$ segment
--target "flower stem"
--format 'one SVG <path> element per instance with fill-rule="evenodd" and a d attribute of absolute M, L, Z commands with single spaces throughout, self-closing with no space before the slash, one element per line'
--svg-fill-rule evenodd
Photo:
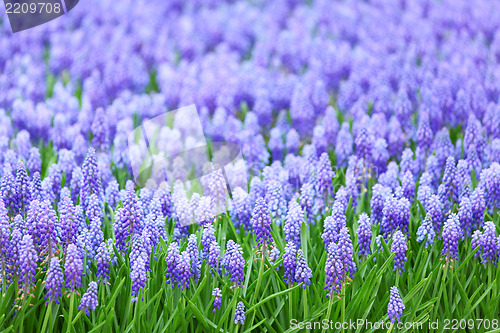
<path fill-rule="evenodd" d="M 261 263 L 260 265 L 258 278 L 255 290 L 254 289 L 253 305 L 255 305 L 257 296 L 258 295 L 263 275 L 264 269 L 264 265 L 266 249 L 266 242 L 263 242 L 262 252 Z M 252 327 L 255 317 L 255 312 L 256 314 L 255 310 L 252 315 L 252 318 L 250 322 L 250 326 L 248 327 Z"/>
<path fill-rule="evenodd" d="M 70 302 L 70 307 L 68 321 L 67 328 L 66 332 L 70 332 L 72 325 L 72 320 L 74 304 L 74 298 L 75 292 L 73 292 L 71 293 Z"/>
<path fill-rule="evenodd" d="M 328 306 L 327 311 L 326 318 L 329 322 L 330 319 L 331 309 L 333 301 L 333 291 L 330 293 Z M 325 332 L 325 329 L 323 329 L 322 332 Z"/>
<path fill-rule="evenodd" d="M 307 293 L 306 289 L 303 289 L 303 294 L 304 310 L 304 322 L 307 319 L 308 315 L 307 298 Z"/>
<path fill-rule="evenodd" d="M 345 282 L 342 286 L 342 302 L 341 313 L 342 329 L 342 333 L 346 332 L 345 331 L 344 325 L 345 319 Z"/>
<path fill-rule="evenodd" d="M 47 324 L 50 318 L 52 310 L 52 305 L 53 301 L 50 301 L 49 303 L 46 311 L 44 320 L 41 332 L 46 332 L 46 330 Z"/>

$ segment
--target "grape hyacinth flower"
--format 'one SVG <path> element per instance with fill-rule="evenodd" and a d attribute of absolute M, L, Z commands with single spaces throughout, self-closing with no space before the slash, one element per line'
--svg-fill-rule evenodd
<path fill-rule="evenodd" d="M 428 246 L 432 245 L 436 234 L 433 226 L 431 217 L 427 214 L 426 216 L 419 227 L 416 233 L 418 242 L 422 242 L 424 240 L 426 241 L 425 244 L 426 249 Z"/>
<path fill-rule="evenodd" d="M 215 214 L 212 200 L 209 196 L 204 196 L 199 199 L 199 201 L 198 205 L 194 211 L 195 213 L 195 218 L 196 222 L 200 225 L 204 225 L 209 224 L 214 220 L 215 216 Z M 193 200 L 195 192 L 191 200 Z"/>
<path fill-rule="evenodd" d="M 243 303 L 243 302 L 240 301 L 237 306 L 235 312 L 234 323 L 244 325 L 245 321 L 245 307 Z"/>
<path fill-rule="evenodd" d="M 188 251 L 184 251 L 180 254 L 178 263 L 176 269 L 176 275 L 178 284 L 177 286 L 182 290 L 184 290 L 184 288 L 189 289 L 190 287 L 189 277 L 191 276 L 191 270 L 190 257 Z"/>
<path fill-rule="evenodd" d="M 326 278 L 325 285 L 325 289 L 330 290 L 326 297 L 331 297 L 334 292 L 340 293 L 342 286 L 344 278 L 342 268 L 341 259 L 338 252 L 338 248 L 336 244 L 332 242 L 329 245 L 327 249 L 327 257 L 325 265 L 325 272 Z"/>
<path fill-rule="evenodd" d="M 458 243 L 461 233 L 457 214 L 453 213 L 448 218 L 444 225 L 442 233 L 444 247 L 440 254 L 445 255 L 447 260 L 454 258 L 458 261 Z"/>
<path fill-rule="evenodd" d="M 213 306 L 213 313 L 215 314 L 217 310 L 219 310 L 221 306 L 222 298 L 222 293 L 220 289 L 218 288 L 214 288 L 213 292 L 212 290 L 212 295 L 216 297 L 214 297 Z"/>
<path fill-rule="evenodd" d="M 337 243 L 339 239 L 339 233 L 342 228 L 346 226 L 346 217 L 344 212 L 345 208 L 341 202 L 336 200 L 333 205 L 332 210 L 332 216 L 326 216 L 324 223 L 324 230 L 321 236 L 325 244 L 325 248 L 328 248 L 329 244 L 333 242 Z"/>
<path fill-rule="evenodd" d="M 500 254 L 498 247 L 497 246 L 497 238 L 495 234 L 496 229 L 495 224 L 491 221 L 487 221 L 484 225 L 484 230 L 480 239 L 480 241 L 482 252 L 482 263 L 491 262 L 497 266 Z"/>
<path fill-rule="evenodd" d="M 285 198 L 283 194 L 283 186 L 279 181 L 275 180 L 270 180 L 266 187 L 266 193 L 264 202 L 266 202 L 268 206 L 270 215 L 272 216 L 275 223 L 281 225 L 287 211 L 287 206 Z"/>
<path fill-rule="evenodd" d="M 17 165 L 16 180 L 16 187 L 18 192 L 17 194 L 17 198 L 19 206 L 19 212 L 24 214 L 27 210 L 29 204 L 31 200 L 30 186 L 30 182 L 25 165 L 20 160 Z"/>
<path fill-rule="evenodd" d="M 26 293 L 32 284 L 37 282 L 35 276 L 36 272 L 38 257 L 37 253 L 35 249 L 32 237 L 29 235 L 24 235 L 20 244 L 19 257 L 20 276 L 19 281 Z"/>
<path fill-rule="evenodd" d="M 97 278 L 108 279 L 109 279 L 109 264 L 111 260 L 111 256 L 107 245 L 105 242 L 101 242 L 101 243 L 97 251 L 96 258 L 95 256 L 97 268 Z"/>
<path fill-rule="evenodd" d="M 52 252 L 56 244 L 56 236 L 55 223 L 58 221 L 54 210 L 50 202 L 46 200 L 39 202 L 35 200 L 31 203 L 27 218 L 28 226 L 28 230 L 33 237 L 37 250 L 40 255 L 48 253 L 48 258 L 52 257 Z"/>
<path fill-rule="evenodd" d="M 9 227 L 9 218 L 7 214 L 7 209 L 6 209 L 2 199 L 0 199 L 0 266 L 1 270 L 2 268 L 1 275 L 2 279 L 4 278 L 7 258 L 7 251 L 9 247 L 9 236 L 10 232 Z"/>
<path fill-rule="evenodd" d="M 403 177 L 402 182 L 402 184 L 404 196 L 406 198 L 412 203 L 414 202 L 415 190 L 415 183 L 413 175 L 411 171 L 407 170 Z"/>
<path fill-rule="evenodd" d="M 85 310 L 87 316 L 91 316 L 89 310 L 95 310 L 96 308 L 99 304 L 98 299 L 97 282 L 93 281 L 89 283 L 89 286 L 87 290 L 84 294 L 81 299 L 81 302 L 78 308 L 78 310 Z"/>
<path fill-rule="evenodd" d="M 315 184 L 311 182 L 305 182 L 302 186 L 300 190 L 300 195 L 299 202 L 305 213 L 307 218 L 307 222 L 313 224 L 315 223 L 315 215 L 313 211 L 313 207 L 315 202 L 315 197 L 316 193 L 315 188 Z"/>
<path fill-rule="evenodd" d="M 271 246 L 271 250 L 269 253 L 269 261 L 273 266 L 275 262 L 279 257 L 281 253 L 277 246 L 275 244 Z"/>
<path fill-rule="evenodd" d="M 469 198 L 471 202 L 472 207 L 472 211 L 473 221 L 475 221 L 475 227 L 478 228 L 482 227 L 484 218 L 483 218 L 485 210 L 486 210 L 486 204 L 484 196 L 484 193 L 481 187 L 477 187 L 472 193 L 470 197 Z"/>
<path fill-rule="evenodd" d="M 392 286 L 390 290 L 390 299 L 388 305 L 388 316 L 392 323 L 394 323 L 397 319 L 399 323 L 400 322 L 403 315 L 403 311 L 405 308 L 405 306 L 402 300 L 398 290 L 396 286 Z"/>
<path fill-rule="evenodd" d="M 89 233 L 87 241 L 87 256 L 90 260 L 94 259 L 98 249 L 100 245 L 104 240 L 104 236 L 103 232 L 101 228 L 101 219 L 95 218 L 90 221 L 89 229 Z"/>
<path fill-rule="evenodd" d="M 30 175 L 32 175 L 37 172 L 40 173 L 42 164 L 40 153 L 38 148 L 33 146 L 30 150 L 29 156 L 26 164 L 29 171 Z"/>
<path fill-rule="evenodd" d="M 123 208 L 115 213 L 115 223 L 114 225 L 117 247 L 120 251 L 127 252 L 128 250 L 128 244 L 127 240 L 130 236 L 130 240 L 135 234 L 139 235 L 142 234 L 143 224 L 143 218 L 137 196 L 132 190 L 128 190 L 126 196 Z"/>
<path fill-rule="evenodd" d="M 271 218 L 268 207 L 266 203 L 261 196 L 257 201 L 253 211 L 251 223 L 252 223 L 253 229 L 257 239 L 258 245 L 262 245 L 265 247 L 267 243 L 274 242 L 270 232 Z"/>
<path fill-rule="evenodd" d="M 76 289 L 81 287 L 81 277 L 83 269 L 83 259 L 79 250 L 75 244 L 70 244 L 67 249 L 64 267 L 65 270 L 66 280 L 65 286 L 71 290 L 71 291 L 75 291 Z"/>
<path fill-rule="evenodd" d="M 0 190 L 4 203 L 8 211 L 10 216 L 13 216 L 19 212 L 19 206 L 18 195 L 17 184 L 13 176 L 10 166 L 4 166 L 3 171 L 3 175 L 1 179 Z"/>
<path fill-rule="evenodd" d="M 438 196 L 436 195 L 431 195 L 428 205 L 428 209 L 426 213 L 427 216 L 428 214 L 431 218 L 436 232 L 440 232 L 442 224 L 443 214 L 443 205 Z"/>
<path fill-rule="evenodd" d="M 22 234 L 21 228 L 14 226 L 11 234 L 11 238 L 7 249 L 5 258 L 7 259 L 7 262 L 10 266 L 10 273 L 12 277 L 18 276 L 20 269 L 20 248 L 23 235 Z M 2 273 L 2 279 L 3 277 L 3 271 Z"/>
<path fill-rule="evenodd" d="M 203 251 L 204 255 L 208 254 L 212 242 L 216 241 L 215 232 L 213 225 L 214 224 L 205 224 L 207 225 L 203 225 L 202 236 L 201 242 L 203 247 Z"/>
<path fill-rule="evenodd" d="M 333 197 L 333 186 L 332 181 L 335 176 L 335 172 L 332 169 L 330 160 L 327 153 L 322 153 L 319 159 L 318 166 L 318 192 L 320 196 L 321 196 L 326 203 L 327 197 Z"/>
<path fill-rule="evenodd" d="M 64 247 L 76 241 L 77 233 L 78 229 L 77 222 L 75 214 L 75 207 L 70 197 L 64 197 L 60 203 L 59 208 L 59 221 L 61 228 L 61 242 Z"/>
<path fill-rule="evenodd" d="M 144 257 L 139 255 L 138 257 L 131 261 L 131 271 L 129 276 L 132 281 L 132 296 L 134 296 L 131 301 L 133 302 L 137 301 L 137 297 L 139 293 L 141 288 L 144 288 L 146 283 L 147 277 L 146 263 L 145 262 Z"/>
<path fill-rule="evenodd" d="M 303 282 L 302 288 L 304 289 L 311 284 L 312 272 L 312 271 L 308 265 L 303 253 L 301 249 L 300 248 L 297 252 L 297 262 L 295 272 L 294 280 L 298 283 L 302 283 Z"/>
<path fill-rule="evenodd" d="M 227 245 L 226 252 L 223 259 L 222 264 L 226 271 L 225 275 L 230 275 L 229 280 L 234 283 L 240 285 L 244 280 L 243 272 L 245 261 L 243 255 L 243 251 L 240 245 L 236 243 L 232 240 L 228 240 Z"/>
<path fill-rule="evenodd" d="M 471 238 L 471 250 L 475 250 L 476 248 L 480 248 L 479 249 L 474 255 L 475 258 L 479 256 L 482 250 L 480 249 L 482 248 L 481 244 L 482 232 L 479 230 L 475 230 L 472 235 Z"/>
<path fill-rule="evenodd" d="M 200 278 L 201 274 L 201 262 L 199 256 L 199 251 L 197 242 L 197 238 L 195 234 L 191 234 L 188 238 L 187 252 L 188 252 L 190 257 L 191 263 L 191 274 L 195 282 L 196 284 Z"/>
<path fill-rule="evenodd" d="M 105 191 L 105 197 L 106 201 L 111 208 L 115 209 L 118 204 L 120 200 L 119 193 L 119 186 L 118 182 L 114 179 L 112 179 L 108 184 Z"/>
<path fill-rule="evenodd" d="M 49 298 L 45 305 L 47 305 L 50 301 L 54 301 L 58 304 L 60 304 L 59 299 L 62 295 L 63 277 L 63 273 L 60 264 L 59 257 L 52 257 L 49 268 L 47 272 L 47 277 L 45 283 L 45 288 L 47 292 L 45 299 Z"/>
<path fill-rule="evenodd" d="M 213 277 L 214 272 L 215 272 L 220 275 L 221 274 L 221 270 L 220 266 L 221 262 L 220 247 L 218 243 L 214 239 L 210 245 L 209 248 L 207 256 L 207 262 L 211 269 L 211 273 Z"/>
<path fill-rule="evenodd" d="M 300 247 L 301 241 L 300 236 L 301 238 L 301 225 L 304 219 L 304 215 L 301 207 L 296 201 L 292 201 L 289 206 L 289 209 L 285 220 L 283 230 L 284 228 L 285 240 L 287 242 L 292 241 Z"/>
<path fill-rule="evenodd" d="M 343 274 L 348 275 L 353 279 L 356 269 L 356 265 L 353 259 L 353 251 L 352 240 L 351 240 L 348 228 L 344 226 L 341 229 L 339 233 L 338 247 L 339 255 L 339 259 L 341 263 Z"/>
<path fill-rule="evenodd" d="M 95 149 L 91 147 L 88 151 L 83 164 L 82 169 L 83 180 L 82 181 L 82 186 L 80 192 L 80 202 L 86 211 L 88 203 L 88 199 L 92 194 L 96 194 L 99 198 L 102 194 L 101 181 L 99 175 L 97 160 Z"/>
<path fill-rule="evenodd" d="M 405 235 L 398 229 L 393 236 L 393 243 L 391 249 L 392 252 L 395 253 L 394 262 L 394 271 L 398 270 L 396 271 L 401 275 L 404 270 L 404 266 L 407 259 L 405 253 L 408 248 Z"/>
<path fill-rule="evenodd" d="M 375 184 L 372 188 L 372 195 L 370 203 L 371 211 L 371 219 L 373 224 L 377 224 L 381 222 L 383 217 L 383 211 L 386 198 L 390 195 L 390 189 L 387 187 L 380 184 Z"/>
<path fill-rule="evenodd" d="M 35 172 L 32 177 L 29 190 L 30 192 L 30 198 L 33 202 L 33 200 L 37 200 L 42 201 L 42 185 L 41 181 L 40 174 L 39 172 Z"/>
<path fill-rule="evenodd" d="M 297 264 L 297 251 L 295 243 L 290 241 L 286 243 L 284 254 L 283 256 L 284 274 L 284 280 L 288 285 L 292 285 L 294 281 Z"/>
<path fill-rule="evenodd" d="M 252 227 L 250 223 L 251 219 L 252 209 L 250 202 L 250 195 L 244 190 L 240 187 L 237 187 L 232 193 L 233 199 L 231 205 L 231 219 L 237 229 L 241 226 L 246 230 L 251 230 Z"/>
<path fill-rule="evenodd" d="M 177 242 L 172 242 L 169 246 L 166 258 L 165 260 L 167 264 L 166 269 L 166 283 L 171 285 L 173 289 L 177 280 L 177 267 L 180 260 L 179 246 L 178 246 Z"/>
<path fill-rule="evenodd" d="M 371 253 L 370 247 L 372 234 L 371 227 L 370 217 L 366 213 L 362 213 L 359 218 L 358 224 L 359 224 L 357 231 L 359 248 L 359 257 L 363 256 L 369 256 Z"/>

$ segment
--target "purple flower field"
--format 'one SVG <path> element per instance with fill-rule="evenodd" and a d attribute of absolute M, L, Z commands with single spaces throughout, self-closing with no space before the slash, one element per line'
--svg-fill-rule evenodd
<path fill-rule="evenodd" d="M 13 34 L 6 13 L 0 16 L 0 331 L 7 332 L 397 332 L 500 332 L 500 3 L 492 0 L 278 0 L 274 1 L 156 0 L 82 0 L 74 9 L 51 22 Z"/>

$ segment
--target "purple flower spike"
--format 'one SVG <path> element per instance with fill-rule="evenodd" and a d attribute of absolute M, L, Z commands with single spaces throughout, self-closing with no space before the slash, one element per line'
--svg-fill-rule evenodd
<path fill-rule="evenodd" d="M 400 322 L 403 315 L 403 311 L 405 308 L 405 306 L 402 300 L 398 290 L 396 286 L 392 286 L 390 290 L 390 298 L 388 306 L 388 316 L 392 323 L 394 323 L 397 319 L 399 323 Z"/>
<path fill-rule="evenodd" d="M 481 252 L 481 244 L 482 232 L 479 230 L 475 230 L 472 235 L 471 240 L 471 250 L 474 250 L 479 247 L 479 249 L 474 255 L 475 258 L 479 256 Z"/>
<path fill-rule="evenodd" d="M 188 252 L 190 257 L 191 263 L 191 274 L 195 282 L 196 283 L 197 283 L 201 276 L 201 264 L 199 251 L 197 242 L 197 238 L 195 234 L 191 234 L 188 238 L 187 252 Z"/>
<path fill-rule="evenodd" d="M 30 150 L 29 156 L 27 162 L 27 167 L 29 171 L 30 175 L 32 175 L 37 172 L 40 173 L 42 164 L 39 149 L 33 146 Z"/>
<path fill-rule="evenodd" d="M 25 165 L 19 160 L 17 167 L 16 178 L 16 187 L 18 192 L 17 194 L 18 198 L 17 198 L 19 206 L 19 212 L 24 213 L 28 210 L 28 206 L 31 201 L 30 182 Z"/>
<path fill-rule="evenodd" d="M 371 213 L 371 219 L 373 224 L 377 224 L 381 222 L 383 217 L 383 210 L 386 198 L 390 195 L 390 189 L 380 184 L 375 184 L 372 189 L 372 197 L 370 203 L 372 215 Z"/>
<path fill-rule="evenodd" d="M 238 283 L 240 286 L 244 279 L 243 272 L 245 261 L 243 255 L 243 251 L 240 245 L 236 243 L 232 240 L 227 241 L 227 247 L 225 255 L 222 264 L 226 271 L 225 275 L 230 275 L 229 280 L 234 283 Z"/>
<path fill-rule="evenodd" d="M 212 293 L 213 296 L 215 296 L 213 304 L 213 313 L 215 314 L 217 310 L 219 310 L 221 306 L 222 298 L 222 293 L 220 289 L 219 288 L 215 288 Z"/>
<path fill-rule="evenodd" d="M 203 249 L 203 253 L 206 254 L 209 252 L 212 242 L 216 241 L 215 232 L 213 225 L 214 224 L 208 224 L 203 226 L 202 237 L 201 241 L 202 243 Z"/>
<path fill-rule="evenodd" d="M 111 260 L 111 256 L 107 245 L 105 242 L 102 242 L 99 247 L 97 251 L 96 257 L 97 273 L 97 278 L 108 279 L 109 279 L 109 264 Z"/>
<path fill-rule="evenodd" d="M 402 182 L 402 184 L 404 196 L 406 198 L 412 203 L 414 202 L 415 190 L 415 183 L 413 175 L 411 171 L 407 170 L 403 177 Z"/>
<path fill-rule="evenodd" d="M 5 166 L 3 169 L 3 175 L 1 179 L 0 189 L 1 195 L 10 215 L 12 216 L 19 212 L 19 204 L 18 195 L 17 184 L 10 168 L 10 166 Z"/>
<path fill-rule="evenodd" d="M 442 234 L 444 247 L 441 253 L 448 259 L 454 258 L 458 261 L 458 242 L 461 234 L 461 230 L 460 228 L 457 214 L 452 213 L 448 218 L 443 228 Z"/>
<path fill-rule="evenodd" d="M 495 224 L 491 221 L 486 221 L 484 227 L 484 231 L 480 239 L 480 241 L 482 252 L 482 262 L 491 262 L 497 266 L 499 260 L 500 252 L 497 246 L 498 244 L 498 240 L 495 234 L 496 229 Z"/>
<path fill-rule="evenodd" d="M 283 186 L 279 181 L 275 180 L 270 180 L 267 184 L 266 188 L 266 192 L 265 201 L 268 205 L 270 214 L 273 218 L 275 223 L 279 225 L 281 224 L 284 218 L 287 211 L 287 204 L 283 192 Z"/>
<path fill-rule="evenodd" d="M 20 268 L 20 284 L 22 284 L 24 288 L 28 288 L 37 281 L 35 277 L 37 265 L 36 263 L 38 260 L 38 256 L 34 246 L 32 237 L 29 235 L 25 235 L 22 239 L 20 246 L 19 256 Z"/>
<path fill-rule="evenodd" d="M 342 264 L 337 245 L 333 242 L 328 245 L 327 251 L 327 257 L 325 265 L 325 274 L 326 276 L 325 289 L 329 290 L 328 297 L 332 296 L 334 292 L 340 293 L 342 288 L 343 278 Z"/>
<path fill-rule="evenodd" d="M 95 310 L 96 308 L 99 304 L 98 299 L 97 282 L 93 281 L 89 283 L 89 286 L 87 290 L 82 297 L 81 302 L 78 308 L 78 310 L 85 310 L 87 316 L 91 316 L 89 310 Z"/>
<path fill-rule="evenodd" d="M 318 191 L 320 196 L 326 201 L 327 197 L 333 197 L 333 186 L 332 181 L 335 176 L 335 172 L 332 169 L 331 163 L 327 153 L 322 153 L 319 159 L 318 166 Z"/>
<path fill-rule="evenodd" d="M 124 252 L 128 251 L 128 244 L 127 240 L 135 235 L 141 235 L 143 227 L 143 218 L 137 196 L 132 190 L 128 190 L 126 196 L 123 208 L 115 213 L 115 224 L 114 224 L 117 247 L 119 250 Z"/>
<path fill-rule="evenodd" d="M 84 162 L 82 168 L 82 172 L 83 178 L 82 187 L 80 193 L 80 202 L 86 211 L 88 203 L 88 199 L 92 194 L 96 194 L 100 198 L 102 194 L 102 188 L 98 170 L 97 159 L 95 149 L 91 147 L 88 151 Z"/>
<path fill-rule="evenodd" d="M 211 267 L 211 273 L 213 277 L 214 273 L 221 275 L 221 263 L 220 246 L 215 240 L 210 244 L 208 253 L 207 258 L 208 265 Z"/>
<path fill-rule="evenodd" d="M 9 247 L 9 236 L 10 232 L 9 227 L 9 218 L 7 214 L 7 210 L 4 204 L 2 199 L 0 199 L 0 264 L 2 268 L 5 263 L 7 258 L 7 250 Z M 4 272 L 0 272 L 2 274 Z"/>
<path fill-rule="evenodd" d="M 169 246 L 167 255 L 165 260 L 166 260 L 167 265 L 166 270 L 166 283 L 171 285 L 173 289 L 175 287 L 177 266 L 180 260 L 180 256 L 179 249 L 177 242 L 172 242 Z"/>
<path fill-rule="evenodd" d="M 251 222 L 253 227 L 254 233 L 256 234 L 258 245 L 266 244 L 274 241 L 270 232 L 271 218 L 268 207 L 266 203 L 261 196 L 257 201 L 255 207 L 253 211 L 252 218 Z"/>
<path fill-rule="evenodd" d="M 353 258 L 353 250 L 352 241 L 350 237 L 349 230 L 345 225 L 340 231 L 339 234 L 338 248 L 340 259 L 342 266 L 342 270 L 345 275 L 349 275 L 352 279 L 356 270 L 356 265 Z"/>
<path fill-rule="evenodd" d="M 240 301 L 237 306 L 235 313 L 234 322 L 235 324 L 239 324 L 244 325 L 245 321 L 245 307 L 243 303 L 243 302 Z"/>
<path fill-rule="evenodd" d="M 61 291 L 63 284 L 63 273 L 60 264 L 59 257 L 52 257 L 48 271 L 45 286 L 46 291 L 47 289 L 47 294 L 44 299 L 48 299 L 46 306 L 50 301 L 54 301 L 58 304 L 60 304 L 59 299 L 62 295 Z"/>
<path fill-rule="evenodd" d="M 370 247 L 372 234 L 371 227 L 370 217 L 366 213 L 362 213 L 358 221 L 359 225 L 357 230 L 359 249 L 359 258 L 363 255 L 368 256 L 371 254 Z"/>
<path fill-rule="evenodd" d="M 139 293 L 141 288 L 144 288 L 146 283 L 147 278 L 147 274 L 145 261 L 142 256 L 138 256 L 135 260 L 131 261 L 131 268 L 130 277 L 132 281 L 132 296 L 137 296 Z M 132 302 L 137 301 L 137 297 L 132 298 Z"/>
<path fill-rule="evenodd" d="M 292 285 L 294 281 L 295 274 L 297 265 L 297 251 L 295 243 L 291 242 L 287 242 L 285 248 L 283 259 L 283 263 L 285 271 L 284 274 L 284 279 L 287 284 Z"/>
<path fill-rule="evenodd" d="M 59 212 L 60 216 L 59 221 L 61 229 L 61 242 L 63 245 L 65 247 L 70 244 L 75 242 L 76 240 L 78 228 L 77 221 L 75 214 L 75 207 L 70 197 L 64 197 L 60 203 L 59 208 Z"/>
<path fill-rule="evenodd" d="M 42 185 L 39 172 L 35 172 L 32 177 L 32 179 L 30 183 L 30 194 L 31 200 L 37 200 L 41 201 L 42 199 Z"/>
<path fill-rule="evenodd" d="M 426 213 L 427 216 L 428 214 L 431 218 L 436 232 L 439 232 L 441 229 L 443 217 L 443 205 L 437 195 L 431 195 L 428 205 L 428 209 Z"/>
<path fill-rule="evenodd" d="M 69 244 L 66 255 L 64 269 L 65 269 L 66 281 L 65 286 L 71 290 L 71 291 L 75 291 L 76 289 L 81 287 L 81 277 L 83 269 L 83 259 L 79 250 L 75 244 Z"/>
<path fill-rule="evenodd" d="M 176 273 L 178 285 L 182 291 L 184 288 L 189 289 L 190 287 L 189 277 L 191 276 L 191 272 L 190 257 L 188 252 L 187 251 L 183 251 L 180 255 L 178 264 L 176 268 L 177 269 Z"/>
<path fill-rule="evenodd" d="M 433 226 L 431 217 L 427 214 L 426 216 L 419 227 L 416 233 L 417 235 L 417 241 L 421 243 L 424 239 L 426 241 L 425 246 L 426 248 L 431 245 L 432 245 L 435 237 L 435 231 Z"/>
<path fill-rule="evenodd" d="M 300 248 L 297 252 L 297 264 L 295 272 L 294 280 L 298 283 L 302 283 L 303 282 L 302 288 L 304 289 L 311 284 L 312 272 L 312 271 L 308 265 L 303 253 L 301 249 Z"/>
<path fill-rule="evenodd" d="M 20 269 L 20 248 L 23 235 L 22 236 L 21 228 L 14 227 L 11 234 L 11 238 L 6 253 L 6 258 L 8 263 L 11 267 L 11 274 L 14 276 L 18 276 Z"/>
<path fill-rule="evenodd" d="M 285 240 L 287 242 L 291 241 L 300 246 L 301 242 L 301 225 L 304 220 L 304 215 L 301 207 L 296 201 L 292 201 L 289 206 L 289 208 L 286 219 L 284 224 L 284 228 Z"/>
<path fill-rule="evenodd" d="M 396 269 L 400 275 L 404 270 L 404 266 L 407 259 L 405 253 L 408 248 L 405 235 L 398 229 L 393 236 L 393 243 L 391 249 L 392 252 L 395 253 L 394 262 L 394 272 Z"/>

